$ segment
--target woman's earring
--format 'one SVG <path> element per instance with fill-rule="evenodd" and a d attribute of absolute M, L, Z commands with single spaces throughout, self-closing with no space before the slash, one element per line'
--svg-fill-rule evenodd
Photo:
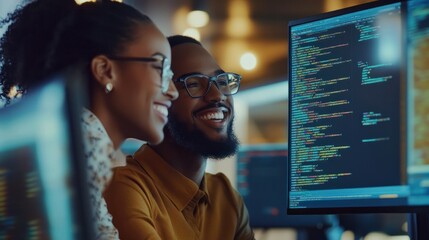
<path fill-rule="evenodd" d="M 111 92 L 113 88 L 113 84 L 109 82 L 109 83 L 106 84 L 105 89 L 106 94 L 110 93 Z"/>

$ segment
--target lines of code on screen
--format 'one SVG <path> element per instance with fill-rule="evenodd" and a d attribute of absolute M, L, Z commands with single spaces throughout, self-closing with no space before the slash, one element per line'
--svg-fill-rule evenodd
<path fill-rule="evenodd" d="M 33 147 L 23 147 L 12 151 L 0 154 L 0 239 L 51 239 L 49 236 L 48 220 L 45 215 L 43 196 L 40 180 L 34 158 L 35 153 Z"/>
<path fill-rule="evenodd" d="M 401 47 L 402 41 L 400 7 L 399 3 L 380 7 L 292 26 L 290 30 L 290 107 L 290 191 L 294 192 L 331 189 L 362 188 L 399 185 L 401 180 L 400 165 L 400 125 L 401 113 L 400 106 L 401 82 Z"/>

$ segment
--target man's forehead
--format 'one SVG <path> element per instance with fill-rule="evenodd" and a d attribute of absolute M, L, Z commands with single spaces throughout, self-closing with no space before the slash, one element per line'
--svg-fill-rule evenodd
<path fill-rule="evenodd" d="M 214 58 L 210 54 L 210 53 L 201 46 L 193 43 L 187 43 L 178 45 L 172 48 L 172 68 L 175 73 L 200 72 L 205 72 L 209 69 L 219 69 L 217 63 Z"/>
<path fill-rule="evenodd" d="M 193 54 L 201 52 L 206 51 L 202 46 L 194 43 L 181 43 L 183 44 L 174 45 L 176 46 L 172 47 L 172 50 L 180 54 L 188 52 L 188 53 Z"/>

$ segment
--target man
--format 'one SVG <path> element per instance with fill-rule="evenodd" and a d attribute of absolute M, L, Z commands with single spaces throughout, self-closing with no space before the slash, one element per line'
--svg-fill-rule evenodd
<path fill-rule="evenodd" d="M 183 240 L 200 239 L 205 240 L 254 239 L 254 235 L 249 225 L 248 213 L 242 199 L 222 172 L 215 175 L 205 173 L 207 158 L 221 159 L 234 154 L 238 146 L 238 141 L 232 130 L 234 112 L 232 95 L 238 91 L 240 76 L 234 73 L 225 73 L 217 64 L 213 57 L 194 39 L 182 36 L 172 36 L 169 40 L 172 51 L 172 69 L 175 74 L 174 81 L 179 92 L 179 97 L 171 106 L 163 142 L 156 146 L 144 145 L 133 156 L 127 159 L 127 166 L 116 169 L 114 177 L 104 195 L 121 239 L 162 239 L 167 240 L 176 239 Z"/>

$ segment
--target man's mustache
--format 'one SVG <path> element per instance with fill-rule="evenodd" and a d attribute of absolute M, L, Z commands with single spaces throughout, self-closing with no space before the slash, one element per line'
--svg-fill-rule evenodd
<path fill-rule="evenodd" d="M 226 105 L 222 103 L 218 103 L 220 102 L 216 103 L 212 103 L 208 104 L 207 105 L 196 110 L 195 113 L 197 113 L 208 109 L 215 108 L 223 108 L 221 107 L 228 109 L 229 112 L 232 112 L 230 107 L 229 107 Z"/>

